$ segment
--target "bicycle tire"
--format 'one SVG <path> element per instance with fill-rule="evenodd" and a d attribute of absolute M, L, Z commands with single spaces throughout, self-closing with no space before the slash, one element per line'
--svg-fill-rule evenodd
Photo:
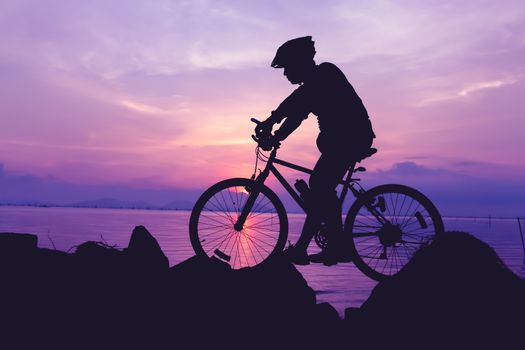
<path fill-rule="evenodd" d="M 197 201 L 192 210 L 189 227 L 191 245 L 197 255 L 203 255 L 209 257 L 215 257 L 229 264 L 232 269 L 237 269 L 257 266 L 267 261 L 276 254 L 283 251 L 286 242 L 288 231 L 288 223 L 286 211 L 278 196 L 268 187 L 249 179 L 241 178 L 232 178 L 217 183 L 205 191 Z M 236 232 L 234 225 L 250 193 L 255 190 L 259 193 L 251 211 L 242 230 Z"/>
<path fill-rule="evenodd" d="M 435 234 L 441 234 L 444 230 L 443 222 L 438 210 L 430 200 L 420 192 L 410 187 L 397 184 L 387 184 L 374 187 L 363 194 L 352 204 L 345 221 L 345 235 L 352 237 L 352 248 L 354 252 L 354 263 L 364 274 L 373 279 L 379 281 L 394 275 L 402 269 L 421 245 L 426 244 Z M 369 211 L 369 205 L 380 211 L 388 221 L 388 223 L 382 223 Z"/>

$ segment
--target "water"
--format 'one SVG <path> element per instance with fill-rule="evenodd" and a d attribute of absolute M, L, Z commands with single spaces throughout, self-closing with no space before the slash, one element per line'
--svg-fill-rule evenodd
<path fill-rule="evenodd" d="M 144 225 L 155 237 L 172 265 L 176 264 L 194 255 L 188 236 L 189 211 L 179 211 L 129 210 L 113 209 L 8 207 L 0 207 L 0 232 L 32 233 L 38 235 L 40 247 L 53 248 L 69 252 L 77 245 L 89 240 L 105 242 L 118 248 L 127 247 L 132 230 L 136 225 Z M 359 307 L 368 297 L 376 282 L 363 275 L 352 263 L 327 267 L 321 264 L 315 264 L 298 267 L 310 286 L 316 291 L 318 302 L 329 302 L 342 314 L 347 307 Z M 518 227 L 516 219 L 500 219 L 444 218 L 446 230 L 459 230 L 469 232 L 491 245 L 510 268 L 519 275 L 525 277 L 524 258 Z M 295 242 L 301 229 L 304 218 L 304 214 L 289 214 L 290 233 L 289 238 L 291 242 Z"/>

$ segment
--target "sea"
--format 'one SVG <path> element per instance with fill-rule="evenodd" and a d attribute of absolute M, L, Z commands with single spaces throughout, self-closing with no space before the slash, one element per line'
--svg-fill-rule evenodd
<path fill-rule="evenodd" d="M 78 245 L 87 241 L 99 241 L 118 248 L 127 248 L 133 227 L 140 225 L 145 226 L 157 240 L 172 266 L 194 256 L 188 233 L 189 211 L 119 209 L 4 206 L 0 208 L 0 232 L 32 233 L 37 235 L 39 247 L 56 249 L 72 253 Z M 330 302 L 342 316 L 347 307 L 359 307 L 369 296 L 377 282 L 364 275 L 351 262 L 327 267 L 321 264 L 314 264 L 297 267 L 308 283 L 316 292 L 318 302 Z M 444 217 L 445 230 L 450 231 L 466 231 L 492 246 L 508 267 L 520 276 L 525 277 L 525 258 L 517 218 Z M 305 214 L 288 214 L 290 230 L 288 239 L 293 243 L 297 240 L 305 218 Z"/>

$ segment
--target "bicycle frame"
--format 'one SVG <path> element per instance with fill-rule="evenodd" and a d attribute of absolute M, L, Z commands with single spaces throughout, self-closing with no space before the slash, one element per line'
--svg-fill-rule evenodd
<path fill-rule="evenodd" d="M 271 172 L 295 201 L 303 210 L 306 214 L 307 209 L 304 201 L 296 191 L 292 187 L 284 177 L 274 165 L 274 163 L 309 174 L 313 174 L 313 170 L 301 166 L 276 158 L 277 148 L 276 146 L 271 152 L 264 170 L 256 177 L 255 181 L 258 183 L 263 184 Z M 339 184 L 343 185 L 339 199 L 341 205 L 342 205 L 349 190 L 350 190 L 356 199 L 365 190 L 361 187 L 358 191 L 354 186 L 360 179 L 356 178 L 352 178 L 353 169 L 349 169 L 345 177 L 341 180 Z M 252 189 L 243 209 L 237 221 L 234 226 L 236 230 L 241 230 L 247 217 L 253 206 L 258 195 L 257 189 Z M 384 217 L 373 208 L 370 205 L 369 209 L 374 216 L 378 217 L 379 220 L 386 221 Z"/>

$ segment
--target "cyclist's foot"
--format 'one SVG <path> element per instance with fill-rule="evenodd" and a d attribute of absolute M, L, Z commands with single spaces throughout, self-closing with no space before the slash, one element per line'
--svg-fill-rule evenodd
<path fill-rule="evenodd" d="M 336 264 L 339 262 L 351 262 L 353 259 L 351 254 L 346 251 L 337 253 L 333 251 L 327 250 L 326 249 L 321 252 L 316 254 L 313 254 L 309 256 L 311 262 L 318 263 L 322 263 L 329 266 Z"/>
<path fill-rule="evenodd" d="M 310 261 L 314 263 L 322 263 L 327 266 L 329 266 L 337 264 L 338 262 L 337 256 L 331 252 L 330 252 L 325 249 L 319 253 L 314 254 L 310 255 L 309 256 Z"/>
<path fill-rule="evenodd" d="M 310 261 L 308 254 L 304 250 L 300 250 L 294 246 L 290 246 L 284 253 L 293 264 L 300 265 L 307 265 L 311 262 Z"/>
<path fill-rule="evenodd" d="M 353 255 L 351 252 L 353 251 L 348 248 L 345 249 L 341 251 L 337 254 L 337 258 L 338 262 L 346 263 L 348 262 L 352 262 L 353 260 Z"/>

